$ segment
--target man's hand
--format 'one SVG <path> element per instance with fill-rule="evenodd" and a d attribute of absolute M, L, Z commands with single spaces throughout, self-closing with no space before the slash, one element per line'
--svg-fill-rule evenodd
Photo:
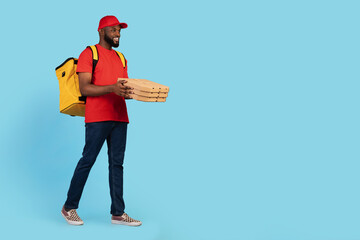
<path fill-rule="evenodd" d="M 118 80 L 118 82 L 117 83 L 112 86 L 114 86 L 113 91 L 116 94 L 125 98 L 126 99 L 131 99 L 130 94 L 134 93 L 132 92 L 133 88 L 124 85 L 128 82 L 125 80 Z"/>
<path fill-rule="evenodd" d="M 133 93 L 133 88 L 123 85 L 128 81 L 124 80 L 120 80 L 115 84 L 103 86 L 98 86 L 91 83 L 92 75 L 91 73 L 84 72 L 80 72 L 79 74 L 78 72 L 79 80 L 79 85 L 80 91 L 83 96 L 99 96 L 107 94 L 114 92 L 116 94 L 125 98 L 126 99 L 131 99 L 130 95 L 128 95 Z"/>

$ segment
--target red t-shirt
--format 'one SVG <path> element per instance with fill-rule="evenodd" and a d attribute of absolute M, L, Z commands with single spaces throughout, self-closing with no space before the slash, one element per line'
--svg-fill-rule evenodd
<path fill-rule="evenodd" d="M 126 104 L 124 98 L 113 93 L 94 97 L 88 96 L 86 100 L 85 117 L 85 123 L 105 121 L 112 121 L 129 122 L 127 112 Z M 106 49 L 97 44 L 96 47 L 97 47 L 99 59 L 92 77 L 92 84 L 101 86 L 115 84 L 118 78 L 128 78 L 127 70 L 127 66 L 124 68 L 121 60 L 115 51 Z M 79 56 L 77 68 L 77 73 L 82 72 L 87 72 L 92 73 L 93 63 L 93 59 L 91 49 L 87 48 Z"/>

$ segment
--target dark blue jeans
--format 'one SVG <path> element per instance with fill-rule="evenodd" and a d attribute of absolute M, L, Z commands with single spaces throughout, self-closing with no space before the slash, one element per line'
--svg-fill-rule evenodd
<path fill-rule="evenodd" d="M 109 179 L 111 202 L 111 215 L 122 215 L 124 212 L 125 206 L 123 198 L 123 166 L 124 154 L 126 146 L 127 123 L 123 122 L 105 121 L 107 122 L 102 122 L 86 123 L 85 126 L 86 130 L 85 137 L 85 146 L 82 154 L 82 158 L 79 161 L 74 172 L 68 192 L 65 207 L 69 209 L 77 209 L 84 187 L 91 169 L 102 147 L 105 140 L 107 140 L 109 165 Z"/>

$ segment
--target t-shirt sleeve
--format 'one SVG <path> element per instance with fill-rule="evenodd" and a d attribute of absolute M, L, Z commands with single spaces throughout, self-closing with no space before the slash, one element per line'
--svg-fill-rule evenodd
<path fill-rule="evenodd" d="M 87 72 L 92 73 L 93 63 L 92 57 L 92 53 L 90 49 L 88 48 L 86 48 L 80 55 L 78 59 L 77 69 L 76 71 L 77 73 L 82 72 Z"/>

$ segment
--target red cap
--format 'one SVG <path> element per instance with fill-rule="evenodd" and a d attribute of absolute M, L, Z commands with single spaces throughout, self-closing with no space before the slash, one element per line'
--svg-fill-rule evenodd
<path fill-rule="evenodd" d="M 102 18 L 99 23 L 98 31 L 103 28 L 105 27 L 112 26 L 120 25 L 121 28 L 126 28 L 129 26 L 125 23 L 120 23 L 116 17 L 114 16 L 106 16 Z"/>

